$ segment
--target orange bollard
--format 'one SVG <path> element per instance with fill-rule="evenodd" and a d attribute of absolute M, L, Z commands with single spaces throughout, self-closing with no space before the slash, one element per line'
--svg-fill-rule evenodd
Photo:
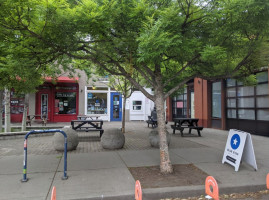
<path fill-rule="evenodd" d="M 205 184 L 205 193 L 211 197 L 215 200 L 219 200 L 219 192 L 218 185 L 216 181 L 212 176 L 208 176 L 206 179 Z M 212 187 L 212 192 L 211 190 Z"/>
<path fill-rule="evenodd" d="M 52 190 L 51 196 L 51 200 L 56 200 L 56 187 L 54 186 Z"/>
<path fill-rule="evenodd" d="M 142 192 L 141 185 L 139 180 L 137 180 L 135 184 L 135 200 L 142 200 Z"/>
<path fill-rule="evenodd" d="M 269 191 L 269 174 L 268 172 L 266 180 L 267 188 Z"/>

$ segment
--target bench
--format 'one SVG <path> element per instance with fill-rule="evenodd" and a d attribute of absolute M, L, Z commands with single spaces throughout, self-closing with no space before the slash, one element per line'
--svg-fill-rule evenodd
<path fill-rule="evenodd" d="M 71 123 L 72 129 L 78 131 L 83 131 L 87 132 L 92 131 L 100 131 L 100 136 L 101 138 L 104 131 L 102 128 L 103 124 L 103 121 L 101 120 L 72 120 Z"/>
<path fill-rule="evenodd" d="M 151 123 L 152 127 L 153 128 L 154 128 L 158 126 L 157 120 L 152 120 L 154 119 L 150 116 L 148 116 L 148 120 L 146 121 L 148 124 L 148 128 Z"/>

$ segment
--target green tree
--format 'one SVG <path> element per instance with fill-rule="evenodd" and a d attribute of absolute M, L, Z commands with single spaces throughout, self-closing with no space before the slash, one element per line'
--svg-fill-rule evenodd
<path fill-rule="evenodd" d="M 166 134 L 164 110 L 164 102 L 167 97 L 179 89 L 188 81 L 196 77 L 213 80 L 229 77 L 247 76 L 260 65 L 254 57 L 264 37 L 268 33 L 269 11 L 269 2 L 265 0 L 208 0 L 128 0 L 124 1 L 118 0 L 98 0 L 60 1 L 46 0 L 34 1 L 30 0 L 18 1 L 13 0 L 1 2 L 0 26 L 5 30 L 18 31 L 26 41 L 25 45 L 29 46 L 28 40 L 32 41 L 45 55 L 58 57 L 64 54 L 74 59 L 89 62 L 111 74 L 123 76 L 127 79 L 148 98 L 155 102 L 158 118 L 158 128 L 160 139 L 160 168 L 162 173 L 171 173 L 173 169 L 169 156 Z M 132 55 L 132 66 L 145 80 L 147 85 L 154 89 L 154 95 L 150 94 L 128 72 L 126 63 Z"/>

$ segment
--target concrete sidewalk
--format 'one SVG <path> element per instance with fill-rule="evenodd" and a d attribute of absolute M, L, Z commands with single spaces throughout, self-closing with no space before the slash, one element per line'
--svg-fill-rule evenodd
<path fill-rule="evenodd" d="M 122 199 L 126 200 L 130 199 L 134 199 L 134 193 L 135 181 L 127 167 L 150 166 L 159 165 L 160 160 L 159 155 L 159 150 L 150 147 L 147 135 L 152 129 L 147 127 L 146 122 L 127 122 L 126 127 L 126 142 L 123 149 L 114 151 L 110 151 L 102 149 L 98 136 L 89 138 L 87 133 L 79 133 L 81 140 L 76 150 L 68 152 L 67 165 L 68 180 L 61 180 L 63 173 L 63 155 L 54 150 L 52 146 L 52 136 L 34 137 L 29 137 L 28 144 L 28 161 L 27 174 L 28 182 L 21 183 L 23 167 L 23 137 L 19 136 L 11 139 L 7 138 L 0 140 L 0 199 L 17 199 L 19 200 L 38 199 L 48 200 L 53 186 L 56 186 L 57 200 L 78 199 Z M 218 181 L 220 193 L 243 192 L 262 190 L 266 189 L 266 185 L 265 181 L 267 173 L 269 173 L 269 138 L 265 137 L 252 135 L 253 142 L 258 168 L 258 172 L 243 162 L 241 165 L 238 172 L 235 172 L 233 167 L 221 163 L 224 150 L 228 134 L 228 131 L 224 131 L 212 129 L 205 129 L 201 132 L 203 137 L 196 137 L 196 132 L 194 137 L 181 137 L 179 133 L 172 135 L 169 151 L 171 160 L 173 164 L 186 164 L 191 163 L 203 171 L 212 176 Z M 204 185 L 177 187 L 144 189 L 142 184 L 143 196 L 143 200 L 148 199 L 156 199 L 172 197 L 183 197 L 204 195 Z M 104 122 L 104 130 L 114 127 L 120 127 L 122 123 L 116 122 Z M 168 124 L 168 132 L 173 133 Z"/>

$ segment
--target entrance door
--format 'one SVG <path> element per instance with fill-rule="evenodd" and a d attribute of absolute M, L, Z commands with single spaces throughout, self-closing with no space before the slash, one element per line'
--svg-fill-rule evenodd
<path fill-rule="evenodd" d="M 51 91 L 47 89 L 41 89 L 37 94 L 37 101 L 36 114 L 39 115 L 46 115 L 48 121 L 53 121 L 52 116 L 52 108 L 51 95 Z"/>
<path fill-rule="evenodd" d="M 121 121 L 122 119 L 122 98 L 120 93 L 111 93 L 111 103 L 110 116 L 110 120 L 113 121 Z"/>

